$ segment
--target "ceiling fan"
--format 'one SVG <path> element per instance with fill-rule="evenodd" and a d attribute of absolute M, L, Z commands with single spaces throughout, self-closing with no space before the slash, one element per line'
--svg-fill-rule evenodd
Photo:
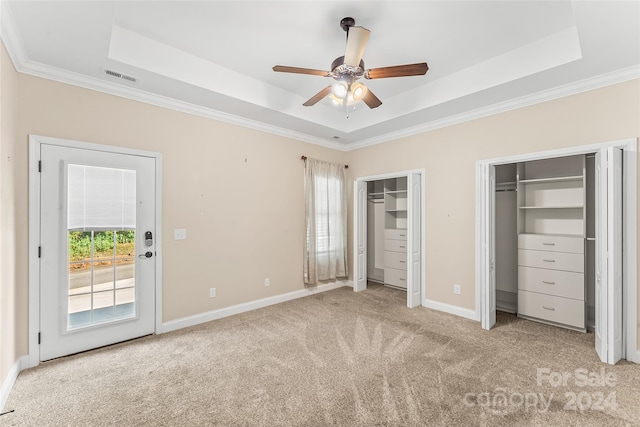
<path fill-rule="evenodd" d="M 303 106 L 312 106 L 330 94 L 334 102 L 341 105 L 352 105 L 361 100 L 370 108 L 378 108 L 382 103 L 378 97 L 362 83 L 357 81 L 362 77 L 366 79 L 374 79 L 396 77 L 424 75 L 429 70 L 426 62 L 413 64 L 374 68 L 366 70 L 362 56 L 370 34 L 369 30 L 359 26 L 355 26 L 355 20 L 349 16 L 341 19 L 340 26 L 347 34 L 347 39 L 345 55 L 337 58 L 331 63 L 331 71 L 277 65 L 272 68 L 276 72 L 281 72 L 314 75 L 333 78 L 337 82 L 326 87 L 305 102 Z"/>

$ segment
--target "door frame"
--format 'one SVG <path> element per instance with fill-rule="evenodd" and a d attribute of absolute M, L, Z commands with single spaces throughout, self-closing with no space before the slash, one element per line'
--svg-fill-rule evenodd
<path fill-rule="evenodd" d="M 141 156 L 155 159 L 155 212 L 156 247 L 155 282 L 155 314 L 154 318 L 155 334 L 162 333 L 162 157 L 160 153 L 58 138 L 35 135 L 29 135 L 29 221 L 28 225 L 29 235 L 28 251 L 29 283 L 28 314 L 29 318 L 28 339 L 28 367 L 36 367 L 40 362 L 40 346 L 38 342 L 40 319 L 40 264 L 38 254 L 38 249 L 40 245 L 40 185 L 39 166 L 41 146 L 45 144 L 63 147 L 99 151 L 118 154 Z"/>
<path fill-rule="evenodd" d="M 353 210 L 353 273 L 354 291 L 357 291 L 356 286 L 357 281 L 358 263 L 358 244 L 357 239 L 358 225 L 358 220 L 361 216 L 359 210 L 357 190 L 358 183 L 372 181 L 405 177 L 409 180 L 409 175 L 414 174 L 419 174 L 421 187 L 420 192 L 420 223 L 421 231 L 420 236 L 421 258 L 420 297 L 421 306 L 425 306 L 426 302 L 426 281 L 425 270 L 426 272 L 425 253 L 426 236 L 425 227 L 425 168 L 376 175 L 360 177 L 354 179 Z M 411 221 L 408 220 L 408 225 L 407 234 L 410 235 L 412 230 Z M 364 260 L 367 256 L 367 246 L 365 243 L 364 248 Z M 407 305 L 409 303 L 410 296 L 407 288 Z"/>
<path fill-rule="evenodd" d="M 636 363 L 640 363 L 640 354 L 637 337 L 638 329 L 637 238 L 637 179 L 638 141 L 634 138 L 607 142 L 511 156 L 476 161 L 476 308 L 476 312 L 481 320 L 487 319 L 489 308 L 486 303 L 489 297 L 489 288 L 490 258 L 487 254 L 490 232 L 490 205 L 489 196 L 490 182 L 486 179 L 489 169 L 499 165 L 550 158 L 591 153 L 610 147 L 620 148 L 624 151 L 623 166 L 623 275 L 623 358 Z"/>

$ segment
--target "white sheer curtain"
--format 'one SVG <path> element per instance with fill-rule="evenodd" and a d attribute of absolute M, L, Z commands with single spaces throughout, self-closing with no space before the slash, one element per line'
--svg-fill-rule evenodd
<path fill-rule="evenodd" d="M 346 183 L 344 166 L 307 158 L 305 170 L 305 206 L 306 240 L 304 262 L 304 282 L 308 285 L 316 285 L 319 281 L 330 280 L 347 276 L 347 214 Z"/>

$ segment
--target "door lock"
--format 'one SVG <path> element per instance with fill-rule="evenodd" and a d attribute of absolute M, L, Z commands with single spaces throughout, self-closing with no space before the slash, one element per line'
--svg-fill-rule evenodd
<path fill-rule="evenodd" d="M 153 255 L 154 254 L 150 251 L 148 251 L 143 254 L 139 254 L 138 257 L 141 258 L 151 258 Z"/>

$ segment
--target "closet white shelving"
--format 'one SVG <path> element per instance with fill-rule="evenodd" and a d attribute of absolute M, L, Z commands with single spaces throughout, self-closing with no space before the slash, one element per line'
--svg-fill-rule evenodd
<path fill-rule="evenodd" d="M 518 316 L 579 330 L 586 331 L 585 300 L 585 285 L 586 189 L 585 156 L 573 156 L 541 160 L 517 164 L 518 243 Z"/>
<path fill-rule="evenodd" d="M 385 285 L 400 289 L 407 290 L 406 279 L 407 257 L 406 245 L 407 237 L 407 177 L 402 177 L 369 182 L 368 186 L 369 212 L 373 213 L 368 219 L 368 224 L 378 224 L 374 226 L 368 226 L 369 257 L 368 261 L 370 266 L 368 273 L 371 280 L 383 282 Z M 379 225 L 382 221 L 384 225 L 383 230 Z M 380 269 L 383 273 L 380 278 Z M 383 219 L 378 215 L 384 215 Z"/>

